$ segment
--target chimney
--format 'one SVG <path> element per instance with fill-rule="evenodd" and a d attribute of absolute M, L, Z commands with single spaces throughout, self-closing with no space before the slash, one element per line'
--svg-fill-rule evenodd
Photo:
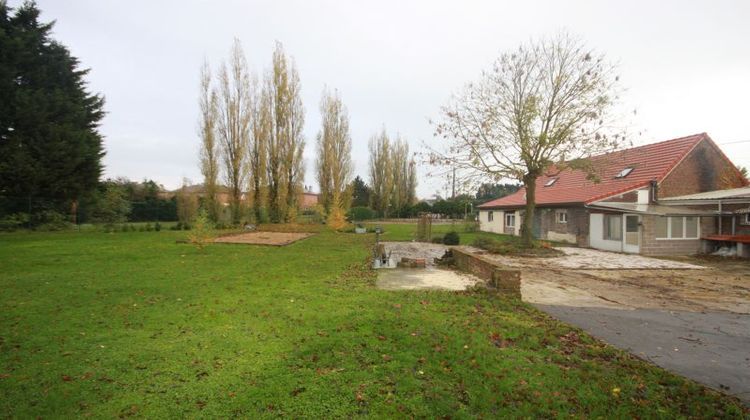
<path fill-rule="evenodd" d="M 657 203 L 658 201 L 658 184 L 656 180 L 651 180 L 650 183 L 650 193 L 651 191 L 650 198 L 651 198 L 650 202 L 653 203 Z"/>

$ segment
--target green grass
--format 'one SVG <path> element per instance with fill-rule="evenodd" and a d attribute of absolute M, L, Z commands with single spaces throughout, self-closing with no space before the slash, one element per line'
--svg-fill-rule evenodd
<path fill-rule="evenodd" d="M 174 243 L 187 233 L 164 231 L 145 233 L 18 233 L 0 235 L 0 408 L 3 417 L 236 417 L 440 417 L 563 416 L 590 417 L 740 417 L 747 414 L 735 401 L 624 354 L 546 316 L 518 300 L 494 296 L 483 292 L 387 292 L 373 287 L 373 273 L 364 266 L 373 236 L 325 232 L 283 248 L 240 245 L 213 245 L 200 252 L 189 245 Z"/>
<path fill-rule="evenodd" d="M 461 245 L 471 245 L 475 239 L 481 237 L 503 242 L 520 242 L 520 238 L 515 236 L 476 231 L 467 231 L 467 226 L 471 225 L 463 222 L 455 222 L 457 223 L 433 224 L 431 228 L 432 237 L 442 236 L 451 231 L 455 231 L 459 233 Z M 385 232 L 382 236 L 382 240 L 387 241 L 408 241 L 416 239 L 417 227 L 417 223 L 384 223 L 370 222 L 365 224 L 369 227 L 381 226 Z"/>

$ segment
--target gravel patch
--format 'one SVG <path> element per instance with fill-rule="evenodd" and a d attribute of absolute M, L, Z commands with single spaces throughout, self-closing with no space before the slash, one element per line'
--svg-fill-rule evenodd
<path fill-rule="evenodd" d="M 478 248 L 465 246 L 461 248 L 469 252 L 480 254 L 504 266 L 522 268 L 549 268 L 583 270 L 632 269 L 703 269 L 704 267 L 698 265 L 637 255 L 603 251 L 585 248 L 564 247 L 558 248 L 565 255 L 557 257 L 523 257 L 492 254 Z"/>

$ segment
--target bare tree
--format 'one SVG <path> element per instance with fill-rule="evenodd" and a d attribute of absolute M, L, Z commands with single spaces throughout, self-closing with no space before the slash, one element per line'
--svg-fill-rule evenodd
<path fill-rule="evenodd" d="M 211 89 L 211 72 L 208 62 L 204 62 L 200 72 L 200 92 L 199 105 L 200 109 L 199 134 L 201 139 L 200 158 L 201 172 L 204 178 L 203 182 L 208 216 L 214 222 L 218 220 L 219 210 L 219 204 L 217 199 L 219 166 L 219 150 L 216 138 L 217 98 L 216 92 Z"/>
<path fill-rule="evenodd" d="M 275 222 L 292 220 L 302 192 L 302 182 L 304 178 L 303 153 L 305 142 L 302 133 L 304 122 L 304 109 L 301 101 L 299 75 L 293 62 L 289 64 L 281 43 L 277 42 L 272 61 L 272 68 L 266 77 L 264 88 L 269 100 L 262 102 L 267 110 L 271 123 L 266 142 L 268 153 L 267 173 L 271 219 Z"/>
<path fill-rule="evenodd" d="M 399 137 L 391 144 L 391 148 L 390 164 L 392 168 L 393 179 L 393 183 L 390 200 L 390 205 L 400 218 L 401 212 L 406 206 L 411 206 L 412 202 L 413 193 L 410 186 L 410 171 L 409 148 L 408 144 Z"/>
<path fill-rule="evenodd" d="M 198 209 L 198 199 L 195 193 L 188 190 L 192 182 L 188 179 L 183 177 L 182 185 L 176 194 L 176 199 L 178 220 L 184 224 L 191 224 L 197 213 Z"/>
<path fill-rule="evenodd" d="M 264 88 L 258 101 L 254 101 L 252 124 L 252 134 L 249 152 L 250 186 L 253 212 L 257 221 L 262 224 L 268 221 L 269 194 L 268 187 L 268 144 L 273 128 L 271 117 L 271 109 L 269 92 Z"/>
<path fill-rule="evenodd" d="M 550 169 L 561 170 L 571 166 L 585 164 L 585 158 L 597 153 L 616 148 L 624 139 L 619 135 L 608 135 L 618 88 L 618 80 L 614 67 L 571 35 L 561 34 L 556 37 L 522 45 L 517 50 L 502 54 L 489 71 L 485 72 L 477 82 L 468 85 L 463 92 L 442 108 L 442 121 L 436 124 L 436 135 L 447 141 L 447 148 L 442 151 L 432 150 L 431 163 L 456 168 L 464 177 L 497 181 L 508 178 L 522 181 L 526 191 L 526 205 L 521 234 L 526 245 L 531 246 L 533 218 L 537 178 Z"/>
<path fill-rule="evenodd" d="M 370 196 L 370 206 L 379 213 L 381 217 L 388 218 L 391 196 L 393 192 L 393 186 L 394 178 L 392 161 L 391 143 L 384 128 L 381 133 L 373 136 L 369 142 L 369 167 L 370 183 L 372 190 Z"/>
<path fill-rule="evenodd" d="M 224 165 L 224 175 L 230 194 L 230 204 L 233 224 L 239 224 L 241 215 L 241 199 L 247 173 L 247 151 L 249 140 L 254 96 L 253 89 L 254 83 L 251 79 L 244 53 L 239 40 L 235 39 L 230 55 L 229 64 L 224 63 L 220 70 L 218 80 L 219 85 L 217 107 L 218 116 L 217 123 L 217 128 Z"/>
<path fill-rule="evenodd" d="M 320 110 L 322 118 L 322 126 L 317 136 L 317 145 L 318 159 L 316 165 L 316 173 L 320 189 L 321 204 L 325 210 L 331 226 L 341 226 L 344 221 L 344 215 L 349 204 L 348 199 L 347 189 L 353 170 L 351 155 L 351 138 L 349 130 L 349 119 L 347 110 L 336 90 L 332 93 L 325 89 L 320 104 Z"/>

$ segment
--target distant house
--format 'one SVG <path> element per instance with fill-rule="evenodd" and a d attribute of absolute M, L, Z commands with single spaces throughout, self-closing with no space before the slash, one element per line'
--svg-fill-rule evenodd
<path fill-rule="evenodd" d="M 302 193 L 301 206 L 304 209 L 308 209 L 313 207 L 317 205 L 319 201 L 320 194 L 314 193 L 310 191 L 306 191 Z"/>
<path fill-rule="evenodd" d="M 701 251 L 701 237 L 718 233 L 725 222 L 715 208 L 704 203 L 669 201 L 669 198 L 711 191 L 744 187 L 748 182 L 727 157 L 706 133 L 702 133 L 592 157 L 590 161 L 593 171 L 574 170 L 550 171 L 537 179 L 536 188 L 537 209 L 534 216 L 534 236 L 541 239 L 564 241 L 599 249 L 648 255 L 685 255 Z M 525 188 L 516 193 L 479 205 L 480 229 L 484 231 L 519 235 L 526 199 Z M 592 173 L 598 181 L 590 179 Z"/>
<path fill-rule="evenodd" d="M 203 184 L 193 184 L 170 191 L 161 192 L 161 197 L 165 199 L 170 199 L 180 193 L 184 189 L 185 194 L 193 195 L 200 199 L 201 198 L 205 197 L 205 188 Z M 219 185 L 217 188 L 217 192 L 216 197 L 218 202 L 223 206 L 229 206 L 231 196 L 228 187 Z M 246 201 L 246 193 L 243 192 L 241 196 L 241 201 Z"/>
<path fill-rule="evenodd" d="M 313 207 L 319 203 L 319 194 L 313 193 L 310 187 L 306 186 L 300 197 L 300 205 L 302 209 L 305 209 Z M 216 198 L 218 202 L 223 206 L 229 206 L 231 199 L 229 188 L 225 186 L 218 186 Z M 205 188 L 203 184 L 195 184 L 184 187 L 185 193 L 201 198 L 205 197 Z M 167 191 L 160 193 L 161 198 L 169 199 L 175 196 L 181 192 L 183 187 L 182 187 L 172 191 Z M 250 196 L 249 192 L 241 192 L 240 202 L 246 203 Z"/>

